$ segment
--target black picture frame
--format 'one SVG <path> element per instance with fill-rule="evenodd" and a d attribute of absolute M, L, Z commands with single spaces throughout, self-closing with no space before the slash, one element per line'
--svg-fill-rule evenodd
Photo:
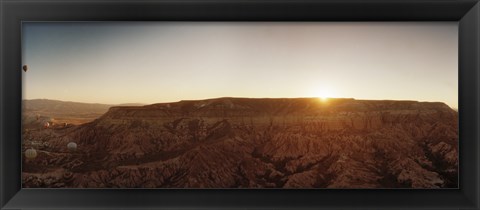
<path fill-rule="evenodd" d="M 104 0 L 0 0 L 1 27 L 0 116 L 0 209 L 185 209 L 453 209 L 480 209 L 479 157 L 480 111 L 479 95 L 480 69 L 480 4 L 478 0 L 386 0 L 380 1 L 340 0 L 336 1 L 326 0 L 279 0 L 275 1 L 265 0 L 252 1 L 246 0 L 178 0 L 120 0 L 116 1 Z M 134 21 L 390 21 L 459 21 L 459 92 L 460 178 L 459 189 L 418 190 L 414 189 L 373 189 L 357 190 L 339 189 L 291 190 L 247 189 L 232 190 L 208 189 L 32 189 L 21 189 L 21 59 L 21 21 L 128 21 Z"/>

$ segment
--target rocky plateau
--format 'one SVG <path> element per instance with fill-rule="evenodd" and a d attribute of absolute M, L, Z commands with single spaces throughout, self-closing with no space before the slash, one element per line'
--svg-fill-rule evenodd
<path fill-rule="evenodd" d="M 23 186 L 27 188 L 277 188 L 456 188 L 458 184 L 458 113 L 444 103 L 434 102 L 339 99 L 320 100 L 316 98 L 268 98 L 262 99 L 240 98 L 219 98 L 215 99 L 185 101 L 138 106 L 114 106 L 93 121 L 77 125 L 54 125 L 45 129 L 34 119 L 24 120 L 23 139 L 23 150 L 33 148 L 39 153 L 35 159 L 23 159 Z M 75 151 L 69 151 L 66 145 L 74 141 L 78 146 Z"/>

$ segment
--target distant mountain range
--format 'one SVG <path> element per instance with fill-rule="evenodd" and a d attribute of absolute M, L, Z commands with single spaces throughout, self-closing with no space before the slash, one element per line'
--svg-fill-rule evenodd
<path fill-rule="evenodd" d="M 86 103 L 65 101 L 44 99 L 33 99 L 31 100 L 23 100 L 23 104 L 26 111 L 39 111 L 61 113 L 105 113 L 110 107 L 115 106 L 141 106 L 146 104 L 135 103 L 115 104 L 114 105 L 110 104 L 90 103 Z"/>
<path fill-rule="evenodd" d="M 23 100 L 23 113 L 24 117 L 32 118 L 39 114 L 43 118 L 51 118 L 60 120 L 68 122 L 72 120 L 77 121 L 81 118 L 80 123 L 87 122 L 97 118 L 106 112 L 107 112 L 110 107 L 115 106 L 140 106 L 145 104 L 132 103 L 113 105 L 109 104 L 89 103 L 85 103 L 65 101 L 54 100 L 44 99 L 35 99 L 31 100 Z"/>
<path fill-rule="evenodd" d="M 40 154 L 37 159 L 23 165 L 24 187 L 45 187 L 46 183 L 54 187 L 97 188 L 137 187 L 150 188 L 449 188 L 458 186 L 458 113 L 443 103 L 436 102 L 355 100 L 351 99 L 330 99 L 323 101 L 316 98 L 264 99 L 234 98 L 205 99 L 137 106 L 102 107 L 98 110 L 109 110 L 93 121 L 74 127 L 35 130 L 23 133 L 26 142 L 41 139 L 49 144 L 42 149 L 49 155 Z M 78 152 L 69 156 L 65 145 L 70 142 L 78 143 Z"/>

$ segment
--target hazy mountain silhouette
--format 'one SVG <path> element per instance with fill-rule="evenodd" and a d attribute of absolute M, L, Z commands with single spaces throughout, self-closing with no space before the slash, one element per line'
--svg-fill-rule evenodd
<path fill-rule="evenodd" d="M 44 99 L 33 99 L 31 100 L 23 100 L 23 110 L 24 122 L 33 122 L 39 117 L 43 119 L 53 119 L 59 122 L 64 122 L 71 123 L 80 124 L 91 121 L 99 117 L 109 110 L 109 108 L 113 106 L 140 106 L 145 104 L 136 103 L 120 104 L 113 105 L 109 104 L 89 103 L 85 103 L 65 101 Z"/>

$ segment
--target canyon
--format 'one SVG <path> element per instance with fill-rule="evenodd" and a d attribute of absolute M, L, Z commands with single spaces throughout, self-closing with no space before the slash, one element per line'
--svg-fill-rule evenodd
<path fill-rule="evenodd" d="M 80 124 L 55 124 L 47 128 L 41 127 L 41 119 L 33 119 L 33 115 L 23 116 L 23 151 L 33 147 L 39 155 L 33 159 L 23 158 L 22 175 L 23 187 L 30 188 L 363 188 L 458 188 L 458 112 L 441 102 L 396 101 L 392 100 L 361 100 L 346 98 L 320 100 L 316 98 L 217 98 L 202 100 L 188 100 L 139 106 L 100 106 L 95 118 Z M 78 146 L 75 151 L 69 150 L 66 145 L 74 141 Z"/>

